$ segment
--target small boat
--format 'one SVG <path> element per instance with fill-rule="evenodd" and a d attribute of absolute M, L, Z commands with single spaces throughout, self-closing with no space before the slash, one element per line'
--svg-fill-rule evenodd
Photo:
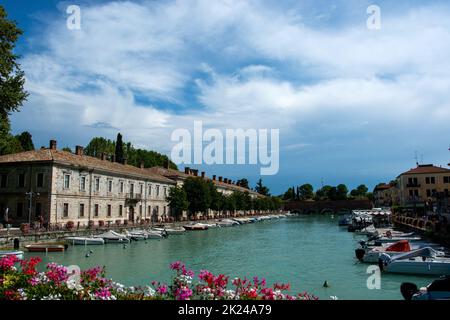
<path fill-rule="evenodd" d="M 220 220 L 216 223 L 221 227 L 229 227 L 239 225 L 239 222 L 229 219 L 222 219 L 224 220 Z"/>
<path fill-rule="evenodd" d="M 0 258 L 2 258 L 8 256 L 15 256 L 20 260 L 22 260 L 24 256 L 24 252 L 23 251 L 15 250 L 17 251 L 0 250 Z"/>
<path fill-rule="evenodd" d="M 34 244 L 26 245 L 25 248 L 30 252 L 64 252 L 68 247 L 67 243 L 66 245 L 62 244 L 46 243 L 38 243 Z"/>
<path fill-rule="evenodd" d="M 359 230 L 355 230 L 354 233 L 358 235 L 362 235 L 373 236 L 378 234 L 377 230 L 376 229 L 373 225 L 370 225 L 364 228 Z"/>
<path fill-rule="evenodd" d="M 208 228 L 208 226 L 204 224 L 198 223 L 193 224 L 183 225 L 183 229 L 184 228 L 189 231 L 207 230 Z"/>
<path fill-rule="evenodd" d="M 416 243 L 412 245 L 406 240 L 402 240 L 392 244 L 385 244 L 382 246 L 373 247 L 369 246 L 363 242 L 361 242 L 361 248 L 356 249 L 355 252 L 357 259 L 365 263 L 377 263 L 382 253 L 388 254 L 391 258 L 392 257 L 399 255 L 403 253 L 422 248 L 425 245 L 420 245 Z M 437 256 L 445 256 L 445 252 L 441 251 L 437 251 Z"/>
<path fill-rule="evenodd" d="M 169 235 L 178 235 L 183 234 L 187 231 L 182 227 L 169 228 L 161 227 L 154 227 L 150 230 L 161 232 L 161 233 L 165 231 Z"/>
<path fill-rule="evenodd" d="M 94 238 L 102 238 L 105 242 L 106 243 L 128 243 L 131 241 L 130 240 L 126 235 L 120 234 L 111 230 L 104 233 L 97 235 L 94 236 Z"/>
<path fill-rule="evenodd" d="M 415 250 L 392 257 L 384 253 L 381 254 L 378 263 L 381 271 L 392 273 L 410 274 L 429 275 L 450 275 L 450 258 L 439 256 L 437 251 L 430 247 L 427 247 Z"/>
<path fill-rule="evenodd" d="M 125 233 L 126 237 L 134 241 L 145 240 L 147 240 L 148 236 L 149 235 L 145 232 L 141 231 L 129 231 L 131 232 L 125 231 Z"/>
<path fill-rule="evenodd" d="M 167 232 L 163 231 L 153 230 L 149 230 L 148 232 L 147 230 L 148 239 L 162 239 L 163 237 L 167 237 Z"/>
<path fill-rule="evenodd" d="M 410 242 L 416 242 L 424 240 L 420 237 L 406 236 L 393 236 L 391 237 L 377 237 L 373 239 L 375 243 L 375 245 L 380 245 L 384 243 L 390 243 L 397 242 L 402 240 L 406 240 Z"/>
<path fill-rule="evenodd" d="M 450 300 L 450 276 L 444 276 L 436 280 L 435 280 L 427 286 L 419 289 L 414 283 L 410 283 L 406 282 L 401 284 L 400 289 L 401 293 L 405 300 Z"/>
<path fill-rule="evenodd" d="M 89 237 L 65 237 L 66 243 L 73 245 L 103 245 L 105 244 L 105 240 L 101 238 Z"/>

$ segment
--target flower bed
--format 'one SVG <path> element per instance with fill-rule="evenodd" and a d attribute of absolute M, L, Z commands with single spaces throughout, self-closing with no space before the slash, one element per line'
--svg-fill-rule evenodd
<path fill-rule="evenodd" d="M 291 290 L 289 285 L 277 283 L 267 288 L 265 279 L 255 277 L 251 280 L 237 278 L 231 281 L 232 288 L 229 287 L 229 277 L 222 274 L 216 276 L 203 269 L 198 276 L 198 281 L 194 282 L 195 275 L 193 271 L 186 269 L 185 265 L 180 262 L 174 262 L 169 266 L 175 273 L 171 284 L 167 284 L 153 281 L 151 286 L 126 287 L 105 277 L 105 269 L 100 267 L 89 269 L 78 274 L 69 272 L 66 267 L 52 263 L 47 264 L 46 272 L 37 272 L 36 267 L 42 260 L 38 257 L 20 261 L 14 256 L 8 256 L 0 259 L 0 300 L 239 300 L 316 300 L 317 298 L 312 295 L 305 293 L 290 295 L 285 292 Z"/>

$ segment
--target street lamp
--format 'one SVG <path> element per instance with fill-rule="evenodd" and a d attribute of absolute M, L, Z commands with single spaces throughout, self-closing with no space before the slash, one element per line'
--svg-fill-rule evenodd
<path fill-rule="evenodd" d="M 33 197 L 39 197 L 40 195 L 41 194 L 31 191 L 24 194 L 28 197 L 29 202 L 28 209 L 28 224 L 31 225 L 31 219 L 32 203 Z"/>

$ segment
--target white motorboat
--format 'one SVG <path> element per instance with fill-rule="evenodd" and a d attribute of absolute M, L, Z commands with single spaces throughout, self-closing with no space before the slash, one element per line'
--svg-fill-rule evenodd
<path fill-rule="evenodd" d="M 193 223 L 195 224 L 191 224 L 183 225 L 183 228 L 189 231 L 193 231 L 206 230 L 208 229 L 208 226 L 204 224 L 198 223 Z"/>
<path fill-rule="evenodd" d="M 229 219 L 225 219 L 218 221 L 217 224 L 222 227 L 229 227 L 239 225 L 239 222 Z"/>
<path fill-rule="evenodd" d="M 370 225 L 360 230 L 355 230 L 354 234 L 361 235 L 373 236 L 378 234 L 378 232 L 376 228 L 372 225 Z"/>
<path fill-rule="evenodd" d="M 73 245 L 103 245 L 105 244 L 105 240 L 103 238 L 87 237 L 65 237 L 66 243 Z"/>
<path fill-rule="evenodd" d="M 7 251 L 9 250 L 0 250 L 0 258 L 2 258 L 8 256 L 15 256 L 20 260 L 22 260 L 24 256 L 24 252 L 19 250 Z"/>
<path fill-rule="evenodd" d="M 405 300 L 450 300 L 450 276 L 444 276 L 436 280 L 435 280 L 427 286 L 419 289 L 415 284 L 406 282 L 401 284 L 400 290 Z"/>
<path fill-rule="evenodd" d="M 381 254 L 379 260 L 379 266 L 382 271 L 393 273 L 411 274 L 430 275 L 450 275 L 450 258 L 439 256 L 439 253 L 431 247 L 427 247 L 415 250 L 392 257 L 384 253 Z"/>
<path fill-rule="evenodd" d="M 391 237 L 378 237 L 374 239 L 375 245 L 379 245 L 385 243 L 392 243 L 397 242 L 402 240 L 406 240 L 410 242 L 416 242 L 424 240 L 420 237 L 414 236 L 393 236 Z"/>
<path fill-rule="evenodd" d="M 135 231 L 125 231 L 125 235 L 128 236 L 126 237 L 134 241 L 145 240 L 147 240 L 148 236 L 146 232 L 142 231 L 138 231 L 134 230 Z"/>
<path fill-rule="evenodd" d="M 147 230 L 149 231 L 146 231 L 148 238 L 149 239 L 161 239 L 168 235 L 167 234 L 167 233 L 163 231 L 151 230 Z"/>
<path fill-rule="evenodd" d="M 130 241 L 130 239 L 125 235 L 124 234 L 120 234 L 111 230 L 104 233 L 97 235 L 94 236 L 94 238 L 102 238 L 105 242 L 106 243 L 129 243 Z"/>
<path fill-rule="evenodd" d="M 167 232 L 168 235 L 180 235 L 185 233 L 186 231 L 184 228 L 180 227 L 171 228 L 159 227 L 154 227 L 150 230 L 161 232 L 159 233 Z"/>
<path fill-rule="evenodd" d="M 412 245 L 406 240 L 402 240 L 392 244 L 388 243 L 384 244 L 381 246 L 374 246 L 376 247 L 366 245 L 363 241 L 361 244 L 361 247 L 355 250 L 355 253 L 358 260 L 365 263 L 377 263 L 382 253 L 386 254 L 392 257 L 421 248 L 425 246 L 415 243 Z M 436 251 L 438 256 L 445 256 L 445 252 L 441 251 Z"/>

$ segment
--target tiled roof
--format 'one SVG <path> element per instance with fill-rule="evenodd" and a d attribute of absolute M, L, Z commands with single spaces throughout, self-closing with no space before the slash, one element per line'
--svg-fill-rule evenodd
<path fill-rule="evenodd" d="M 189 177 L 195 177 L 186 173 L 173 169 L 169 169 L 161 167 L 153 167 L 151 168 L 147 168 L 148 171 L 165 176 L 166 177 L 174 179 L 179 179 L 183 180 Z M 260 195 L 256 192 L 248 189 L 241 186 L 238 186 L 234 184 L 230 184 L 216 180 L 213 180 L 209 177 L 205 177 L 205 179 L 213 182 L 217 187 L 221 187 L 227 189 L 233 190 L 237 190 L 243 192 L 248 192 L 251 194 Z M 202 176 L 196 176 L 201 177 Z"/>
<path fill-rule="evenodd" d="M 390 189 L 392 186 L 389 184 L 379 184 L 381 185 L 377 185 L 374 189 L 374 191 L 385 190 Z"/>
<path fill-rule="evenodd" d="M 41 150 L 30 151 L 0 156 L 0 164 L 11 163 L 45 162 L 49 162 L 96 169 L 114 173 L 130 175 L 136 176 L 147 179 L 150 179 L 173 184 L 173 180 L 169 179 L 162 175 L 148 171 L 148 170 L 132 166 L 106 160 L 102 160 L 97 158 L 84 155 L 78 155 L 65 151 L 50 149 L 39 149 Z"/>
<path fill-rule="evenodd" d="M 437 167 L 430 164 L 431 165 L 420 165 L 415 168 L 413 168 L 399 175 L 418 174 L 423 174 L 442 173 L 449 173 L 450 175 L 450 169 L 443 168 L 441 167 Z"/>

